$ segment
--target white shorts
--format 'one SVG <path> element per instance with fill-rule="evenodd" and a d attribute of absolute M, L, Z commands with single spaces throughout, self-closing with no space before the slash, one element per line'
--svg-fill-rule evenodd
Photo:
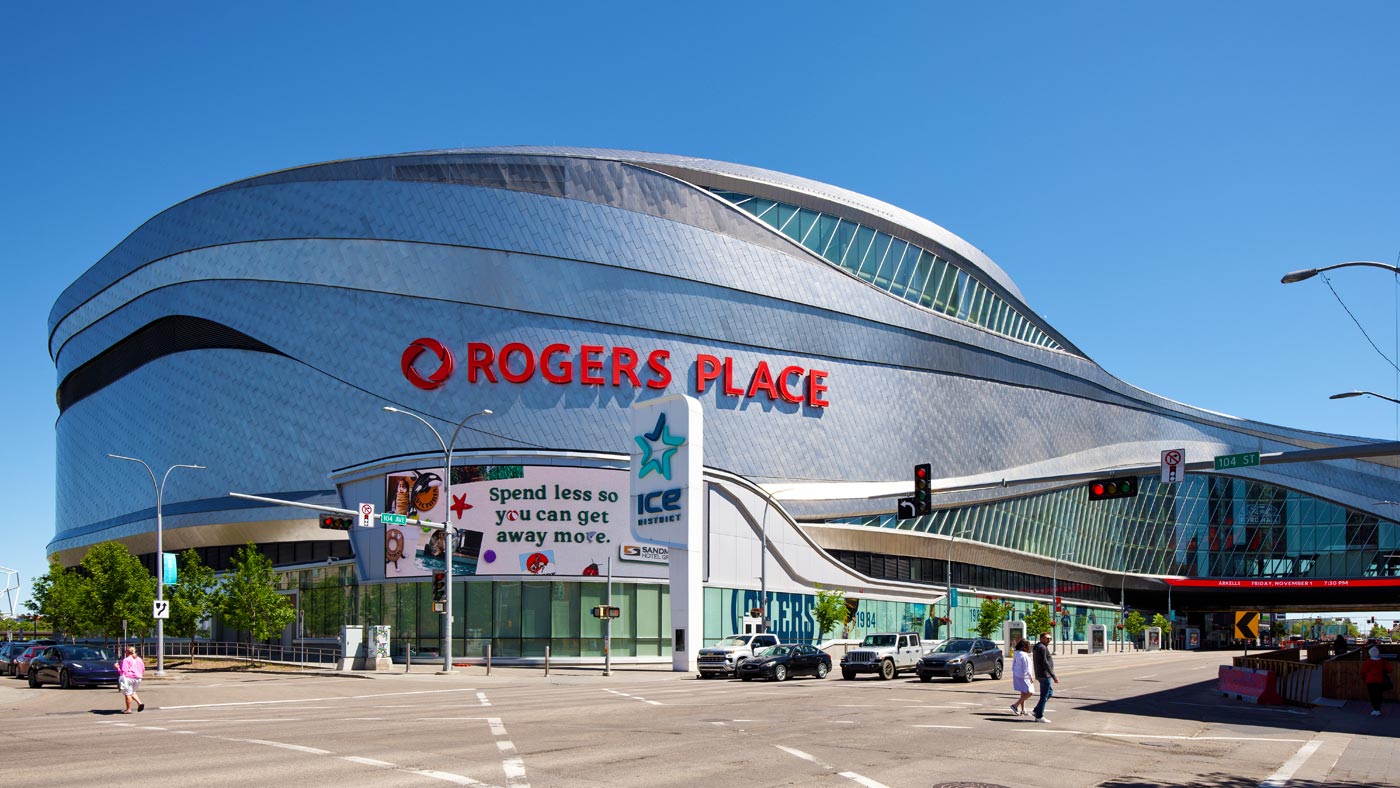
<path fill-rule="evenodd" d="M 130 696 L 138 692 L 141 682 L 141 678 L 133 678 L 121 676 L 118 683 L 120 691 L 126 696 Z"/>

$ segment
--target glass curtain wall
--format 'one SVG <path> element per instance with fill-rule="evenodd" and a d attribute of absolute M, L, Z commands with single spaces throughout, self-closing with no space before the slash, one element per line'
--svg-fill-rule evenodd
<path fill-rule="evenodd" d="M 739 207 L 831 263 L 864 280 L 903 299 L 958 320 L 968 322 L 1010 338 L 1060 351 L 1064 348 L 979 281 L 949 261 L 918 246 L 847 219 L 731 191 L 715 189 L 715 194 Z"/>
<path fill-rule="evenodd" d="M 949 535 L 1050 557 L 1058 555 L 1078 563 L 1114 571 L 1210 578 L 1303 578 L 1336 579 L 1400 575 L 1400 534 L 1395 523 L 1290 489 L 1246 479 L 1194 473 L 1175 485 L 1161 485 L 1158 476 L 1139 476 L 1139 494 L 1132 498 L 1089 502 L 1083 485 L 988 503 L 940 509 L 925 517 L 897 520 L 894 514 L 838 519 L 831 522 Z"/>

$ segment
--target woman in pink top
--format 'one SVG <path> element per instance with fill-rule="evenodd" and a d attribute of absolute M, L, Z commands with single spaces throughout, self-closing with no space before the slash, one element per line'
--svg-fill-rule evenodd
<path fill-rule="evenodd" d="M 130 714 L 133 699 L 137 705 L 137 712 L 144 711 L 144 704 L 137 693 L 144 674 L 145 667 L 144 662 L 137 653 L 134 646 L 127 646 L 126 655 L 116 666 L 119 673 L 119 687 L 124 696 L 125 704 L 125 709 L 123 713 Z"/>

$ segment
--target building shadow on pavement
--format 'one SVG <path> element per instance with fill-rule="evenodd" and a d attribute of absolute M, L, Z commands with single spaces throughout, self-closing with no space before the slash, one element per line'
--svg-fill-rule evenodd
<path fill-rule="evenodd" d="M 1209 774 L 1184 782 L 1174 782 L 1169 784 L 1175 788 L 1258 788 L 1260 784 L 1257 778 L 1249 778 L 1225 774 Z M 1288 779 L 1285 784 L 1290 788 L 1375 788 L 1376 784 L 1372 782 L 1361 782 L 1328 780 L 1324 782 L 1309 780 Z M 1168 784 L 1144 778 L 1117 778 L 1099 784 L 1098 788 L 1158 788 Z"/>

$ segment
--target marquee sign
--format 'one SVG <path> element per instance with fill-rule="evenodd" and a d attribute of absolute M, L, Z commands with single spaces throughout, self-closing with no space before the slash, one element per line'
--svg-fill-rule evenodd
<path fill-rule="evenodd" d="M 671 351 L 653 348 L 646 353 L 624 346 L 550 344 L 538 349 L 517 341 L 497 347 L 485 342 L 467 342 L 464 374 L 470 384 L 526 383 L 538 377 L 550 384 L 666 389 L 673 381 Z M 827 408 L 828 372 L 820 369 L 760 360 L 751 369 L 739 366 L 733 358 L 701 353 L 688 365 L 694 373 L 694 393 L 701 394 L 714 387 L 725 396 L 753 399 L 758 397 L 816 408 Z M 401 370 L 408 381 L 422 390 L 436 389 L 455 373 L 456 363 L 450 348 L 433 338 L 414 339 L 401 356 Z M 436 365 L 429 373 L 426 355 L 436 358 Z"/>
<path fill-rule="evenodd" d="M 1400 577 L 1390 578 L 1325 579 L 1291 579 L 1287 578 L 1267 579 L 1217 579 L 1165 578 L 1164 582 L 1175 587 L 1262 589 L 1331 588 L 1347 588 L 1400 586 Z"/>

